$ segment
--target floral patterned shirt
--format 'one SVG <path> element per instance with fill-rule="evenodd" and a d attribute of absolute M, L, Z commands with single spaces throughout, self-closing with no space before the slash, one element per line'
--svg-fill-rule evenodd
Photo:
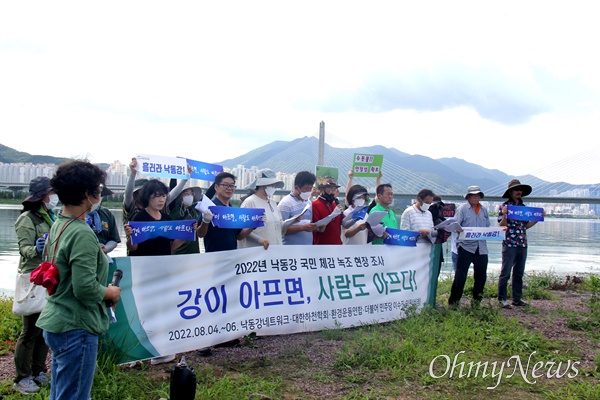
<path fill-rule="evenodd" d="M 507 227 L 505 235 L 505 239 L 503 242 L 503 246 L 512 247 L 527 247 L 526 224 L 527 226 L 528 221 L 522 221 L 510 219 L 507 219 Z M 502 221 L 502 210 L 504 206 L 512 205 L 513 206 L 524 206 L 524 203 L 517 204 L 511 200 L 505 202 L 500 206 L 498 214 L 498 222 Z"/>

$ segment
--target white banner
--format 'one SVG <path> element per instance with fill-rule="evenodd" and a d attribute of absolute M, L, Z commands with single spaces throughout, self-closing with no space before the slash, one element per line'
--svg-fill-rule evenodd
<path fill-rule="evenodd" d="M 462 227 L 463 231 L 459 235 L 459 240 L 479 240 L 500 241 L 504 240 L 506 227 Z"/>
<path fill-rule="evenodd" d="M 352 246 L 271 246 L 268 250 L 258 247 L 202 254 L 144 257 L 115 257 L 111 272 L 118 268 L 123 271 L 121 299 L 116 310 L 117 323 L 111 324 L 107 334 L 121 356 L 121 362 L 195 350 L 238 338 L 254 332 L 258 335 L 276 335 L 377 323 L 403 318 L 407 309 L 412 306 L 419 310 L 426 304 L 429 291 L 431 246 L 420 244 L 416 247 L 376 245 Z"/>

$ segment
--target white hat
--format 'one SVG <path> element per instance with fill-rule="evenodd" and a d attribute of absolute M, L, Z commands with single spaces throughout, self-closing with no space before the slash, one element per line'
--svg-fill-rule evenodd
<path fill-rule="evenodd" d="M 203 192 L 201 188 L 196 186 L 190 186 L 189 180 L 184 186 L 181 191 L 182 193 L 186 190 L 188 189 L 192 189 L 194 200 L 192 201 L 197 202 L 201 200 L 203 196 Z"/>
<path fill-rule="evenodd" d="M 266 168 L 258 171 L 257 178 L 247 187 L 254 190 L 260 186 L 267 186 L 275 184 L 277 188 L 284 188 L 284 182 L 278 179 L 275 173 L 270 169 Z"/>

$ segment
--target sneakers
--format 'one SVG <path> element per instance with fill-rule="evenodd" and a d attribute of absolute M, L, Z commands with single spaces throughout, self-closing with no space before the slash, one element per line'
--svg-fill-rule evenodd
<path fill-rule="evenodd" d="M 529 305 L 521 300 L 517 300 L 519 301 L 513 301 L 512 304 L 513 306 L 524 307 Z"/>
<path fill-rule="evenodd" d="M 18 382 L 13 385 L 14 389 L 24 394 L 30 394 L 37 393 L 40 391 L 40 387 L 37 385 L 32 376 L 28 376 L 28 377 L 22 379 Z"/>
<path fill-rule="evenodd" d="M 511 309 L 512 307 L 509 302 L 508 300 L 501 300 L 500 303 L 501 307 L 505 309 Z"/>
<path fill-rule="evenodd" d="M 158 357 L 152 358 L 151 361 L 151 365 L 157 365 L 171 362 L 172 361 L 177 357 L 173 354 L 174 355 L 169 355 Z"/>
<path fill-rule="evenodd" d="M 33 377 L 34 382 L 40 387 L 48 386 L 49 385 L 49 381 L 45 373 L 43 371 L 38 374 L 38 375 Z"/>

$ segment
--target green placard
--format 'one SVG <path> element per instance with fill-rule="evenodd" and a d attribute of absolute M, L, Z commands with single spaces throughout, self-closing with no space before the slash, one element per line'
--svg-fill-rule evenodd
<path fill-rule="evenodd" d="M 337 184 L 338 180 L 338 168 L 334 167 L 326 166 L 315 166 L 315 173 L 317 180 L 316 184 L 318 186 L 330 179 L 333 179 Z"/>
<path fill-rule="evenodd" d="M 354 173 L 354 177 L 378 177 L 381 171 L 383 160 L 383 154 L 365 154 L 355 153 L 353 161 L 352 169 Z"/>

